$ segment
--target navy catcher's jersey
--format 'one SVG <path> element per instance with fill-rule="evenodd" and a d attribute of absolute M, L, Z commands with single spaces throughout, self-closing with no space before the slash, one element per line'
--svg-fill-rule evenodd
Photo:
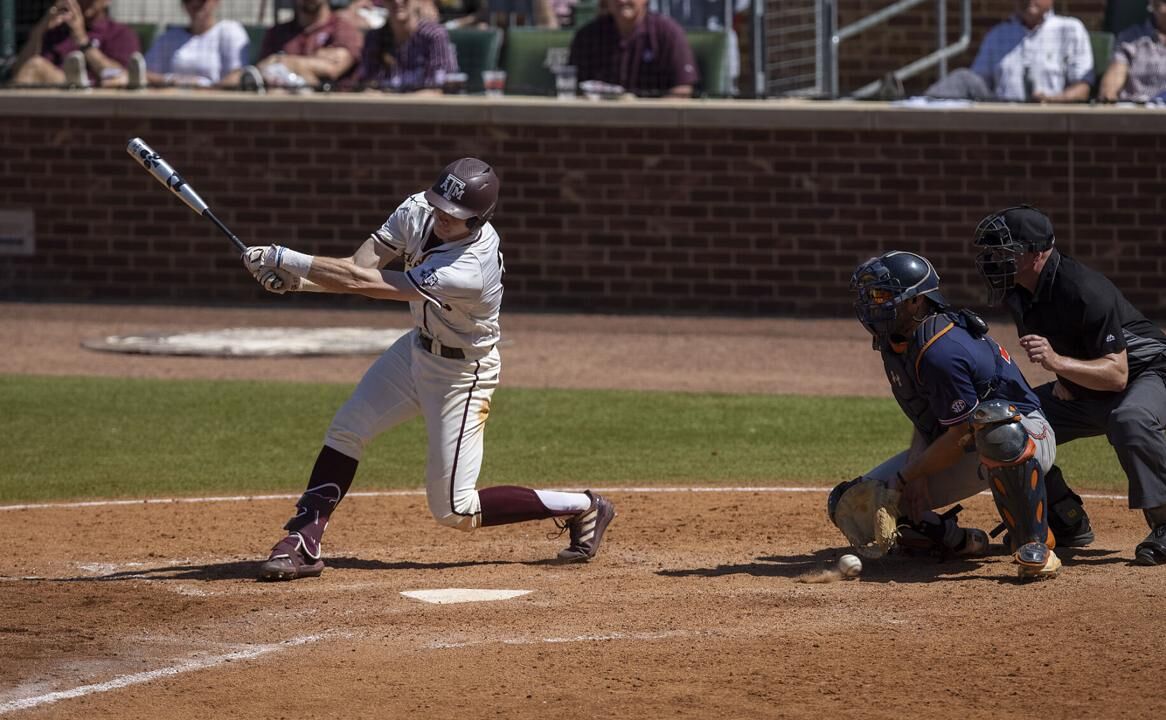
<path fill-rule="evenodd" d="M 967 421 L 982 400 L 1005 399 L 1025 414 L 1039 409 L 1039 400 L 1005 349 L 988 336 L 969 333 L 965 319 L 956 312 L 936 314 L 926 319 L 915 332 L 904 354 L 883 353 L 885 367 L 897 401 L 919 431 L 931 442 L 949 426 Z"/>

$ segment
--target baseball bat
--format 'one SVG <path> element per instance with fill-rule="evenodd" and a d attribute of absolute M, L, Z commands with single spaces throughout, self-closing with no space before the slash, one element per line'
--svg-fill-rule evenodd
<path fill-rule="evenodd" d="M 246 250 L 246 245 L 223 223 L 218 219 L 190 184 L 183 180 L 177 171 L 140 138 L 134 138 L 128 144 L 127 151 L 134 159 L 165 187 L 175 194 L 198 215 L 208 218 L 222 233 L 226 235 L 241 253 Z"/>

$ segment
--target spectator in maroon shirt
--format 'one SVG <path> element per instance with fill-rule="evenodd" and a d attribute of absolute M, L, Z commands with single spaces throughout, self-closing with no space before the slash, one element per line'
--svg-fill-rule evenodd
<path fill-rule="evenodd" d="M 57 0 L 49 8 L 45 15 L 32 29 L 14 64 L 13 85 L 64 85 L 66 78 L 63 68 L 65 57 L 74 52 L 82 52 L 91 84 L 112 87 L 126 86 L 128 79 L 126 69 L 132 55 L 140 50 L 138 35 L 129 26 L 111 21 L 108 11 L 111 0 Z"/>
<path fill-rule="evenodd" d="M 270 28 L 264 35 L 257 67 L 265 82 L 275 86 L 296 84 L 288 79 L 296 75 L 304 86 L 317 87 L 326 83 L 342 85 L 354 75 L 357 61 L 361 54 L 363 40 L 361 32 L 332 10 L 327 0 L 296 0 L 294 20 Z M 221 84 L 226 87 L 238 87 L 242 76 L 255 70 L 250 67 L 227 74 Z"/>
<path fill-rule="evenodd" d="M 572 40 L 568 64 L 577 67 L 577 77 L 580 82 L 593 80 L 622 87 L 640 97 L 691 97 L 699 76 L 693 53 L 682 28 L 674 20 L 647 10 L 648 0 L 606 0 L 607 13 L 580 28 Z"/>
<path fill-rule="evenodd" d="M 455 73 L 458 69 L 456 54 L 445 28 L 433 21 L 421 19 L 420 8 L 421 0 L 387 0 L 386 5 L 389 12 L 386 24 L 381 29 L 370 31 L 366 38 L 363 56 L 358 74 L 360 83 L 367 87 L 406 92 L 423 92 L 429 94 L 439 93 L 447 73 Z"/>

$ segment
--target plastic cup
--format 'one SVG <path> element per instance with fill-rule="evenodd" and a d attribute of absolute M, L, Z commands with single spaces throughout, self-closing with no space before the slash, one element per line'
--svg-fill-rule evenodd
<path fill-rule="evenodd" d="M 577 76 L 576 67 L 568 65 L 564 65 L 555 68 L 555 78 L 557 95 L 558 99 L 574 99 L 577 95 Z"/>
<path fill-rule="evenodd" d="M 465 91 L 465 87 L 468 79 L 466 73 L 448 73 L 444 76 L 442 88 L 444 94 L 448 95 L 453 94 L 463 94 Z"/>
<path fill-rule="evenodd" d="M 506 72 L 499 70 L 485 70 L 481 73 L 485 95 L 494 97 L 503 96 L 506 82 Z"/>

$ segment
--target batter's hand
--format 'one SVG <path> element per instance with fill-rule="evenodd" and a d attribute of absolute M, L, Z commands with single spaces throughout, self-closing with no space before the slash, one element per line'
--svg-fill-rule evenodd
<path fill-rule="evenodd" d="M 1052 395 L 1059 400 L 1067 401 L 1071 401 L 1075 399 L 1075 397 L 1071 391 L 1062 383 L 1060 381 L 1056 381 L 1052 389 Z"/>
<path fill-rule="evenodd" d="M 241 256 L 247 270 L 257 279 L 261 270 L 270 268 L 279 269 L 278 258 L 283 248 L 277 245 L 248 246 Z"/>
<path fill-rule="evenodd" d="M 1058 372 L 1062 357 L 1054 351 L 1046 338 L 1038 335 L 1026 335 L 1020 338 L 1020 344 L 1027 354 L 1030 362 L 1041 365 L 1042 368 L 1051 372 Z"/>
<path fill-rule="evenodd" d="M 275 268 L 263 267 L 256 276 L 257 281 L 268 291 L 277 294 L 298 291 L 303 283 L 301 279 L 281 269 Z"/>

